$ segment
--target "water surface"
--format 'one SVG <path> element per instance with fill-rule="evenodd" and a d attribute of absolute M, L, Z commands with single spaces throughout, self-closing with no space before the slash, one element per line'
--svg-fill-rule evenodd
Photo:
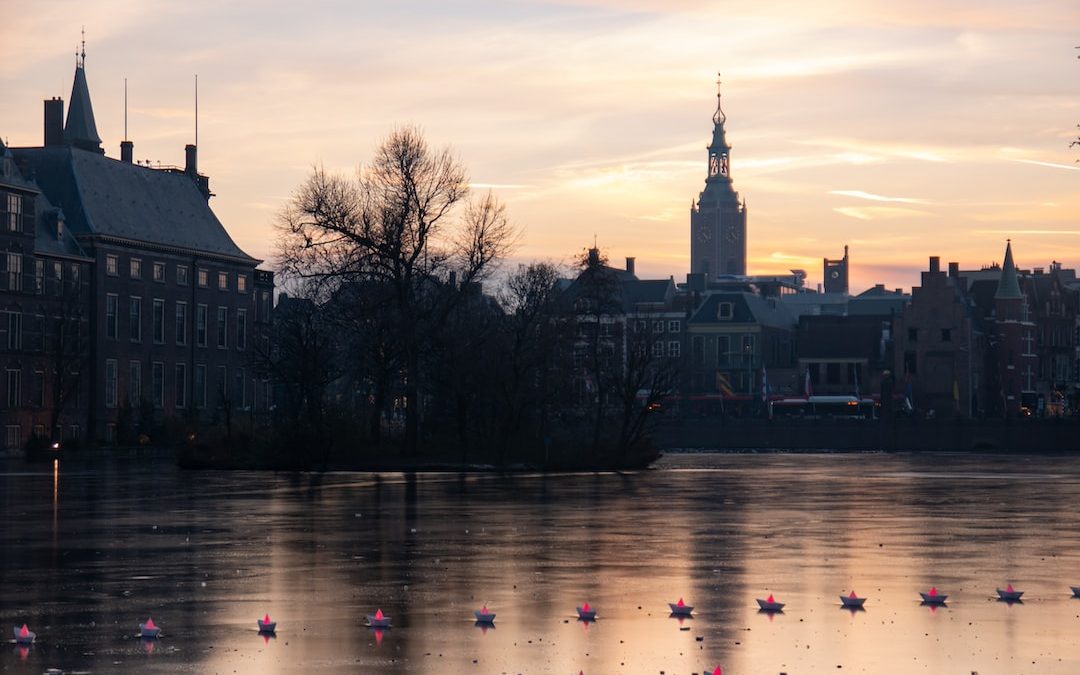
<path fill-rule="evenodd" d="M 1080 585 L 1080 460 L 1071 458 L 950 455 L 771 455 L 673 455 L 645 473 L 543 475 L 186 473 L 164 463 L 0 464 L 0 626 L 10 640 L 11 626 L 27 622 L 40 638 L 29 651 L 9 643 L 0 648 L 0 671 L 33 673 L 56 667 L 70 672 L 223 673 L 700 673 L 721 664 L 728 675 L 783 673 L 1080 673 L 1080 601 L 1070 598 L 1069 584 Z M 379 608 L 392 618 L 393 628 L 377 634 L 363 626 L 364 616 Z M 1025 593 L 1022 605 L 994 601 L 994 588 L 1011 582 Z M 918 592 L 934 585 L 950 599 L 943 609 L 920 606 Z M 853 589 L 868 599 L 864 613 L 841 610 L 838 596 Z M 145 643 L 133 636 L 149 615 L 163 628 L 161 640 Z M 775 617 L 758 612 L 754 599 L 771 593 L 788 606 Z M 693 620 L 669 618 L 666 604 L 681 597 L 696 607 Z M 493 630 L 474 626 L 471 613 L 485 602 L 498 616 Z M 280 625 L 275 639 L 258 636 L 254 619 L 268 612 Z M 587 601 L 599 611 L 595 623 L 577 622 L 574 607 Z"/>

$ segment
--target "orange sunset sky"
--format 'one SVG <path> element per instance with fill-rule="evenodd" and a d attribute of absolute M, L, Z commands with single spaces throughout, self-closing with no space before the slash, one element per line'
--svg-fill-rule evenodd
<path fill-rule="evenodd" d="M 821 281 L 821 260 L 851 247 L 853 292 L 878 282 L 910 288 L 931 254 L 971 269 L 999 260 L 1010 236 L 1019 266 L 1080 265 L 1080 150 L 1068 147 L 1080 122 L 1080 4 L 1074 0 L 744 1 L 641 0 L 322 2 L 186 2 L 98 0 L 10 3 L 0 27 L 0 137 L 13 146 L 42 144 L 42 99 L 70 95 L 76 48 L 85 25 L 87 74 L 99 131 L 109 156 L 117 156 L 124 131 L 124 78 L 128 78 L 128 131 L 137 159 L 182 165 L 184 144 L 194 142 L 193 75 L 199 74 L 199 169 L 211 177 L 212 207 L 244 250 L 271 263 L 274 216 L 315 164 L 350 173 L 395 125 L 417 123 L 434 145 L 451 145 L 467 166 L 475 188 L 495 190 L 522 231 L 514 260 L 567 260 L 597 239 L 613 260 L 636 255 L 639 276 L 685 278 L 689 262 L 689 206 L 704 184 L 717 70 L 721 73 L 734 183 L 749 207 L 749 272 L 776 273 L 804 267 L 811 287 Z"/>

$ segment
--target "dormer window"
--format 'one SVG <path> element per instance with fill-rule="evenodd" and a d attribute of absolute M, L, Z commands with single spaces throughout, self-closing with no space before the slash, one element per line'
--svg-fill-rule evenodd
<path fill-rule="evenodd" d="M 717 318 L 721 320 L 729 320 L 733 318 L 733 303 L 727 302 L 722 302 L 718 304 Z"/>

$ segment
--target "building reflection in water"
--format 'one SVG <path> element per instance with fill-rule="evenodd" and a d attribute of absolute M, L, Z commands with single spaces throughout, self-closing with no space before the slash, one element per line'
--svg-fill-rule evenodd
<path fill-rule="evenodd" d="M 1065 673 L 1080 669 L 1080 647 L 1070 636 L 1068 581 L 1080 564 L 1080 533 L 1071 526 L 1073 505 L 1080 499 L 1080 461 L 1056 458 L 1053 473 L 1010 459 L 889 455 L 797 456 L 670 457 L 668 469 L 632 474 L 523 475 L 182 473 L 167 464 L 72 467 L 65 458 L 64 509 L 60 508 L 60 465 L 0 473 L 0 497 L 13 514 L 0 529 L 0 607 L 35 607 L 34 622 L 65 638 L 66 649 L 48 667 L 110 671 L 115 661 L 144 655 L 134 646 L 109 648 L 109 627 L 151 612 L 169 626 L 169 649 L 157 648 L 148 668 L 273 674 L 298 671 L 445 672 L 538 672 L 649 672 L 694 672 L 719 662 L 728 672 L 801 672 L 848 667 L 884 673 L 898 662 L 929 671 L 997 672 L 1003 665 L 1060 658 Z M 1004 579 L 1023 582 L 1040 609 L 987 602 Z M 269 610 L 279 621 L 280 640 L 251 640 L 256 618 Z M 855 588 L 868 597 L 869 612 L 839 611 L 838 595 Z M 934 585 L 951 595 L 949 605 L 924 611 L 917 592 Z M 367 631 L 361 622 L 377 606 L 394 618 L 393 630 Z M 761 615 L 753 600 L 773 591 L 787 603 L 783 613 Z M 498 614 L 498 629 L 475 627 L 473 611 L 484 602 Z M 695 607 L 693 620 L 671 620 L 667 603 L 680 596 Z M 596 623 L 580 624 L 573 609 L 586 600 L 598 610 Z M 32 652 L 0 654 L 0 669 L 6 659 L 39 658 Z M 53 528 L 40 527 L 51 511 Z"/>

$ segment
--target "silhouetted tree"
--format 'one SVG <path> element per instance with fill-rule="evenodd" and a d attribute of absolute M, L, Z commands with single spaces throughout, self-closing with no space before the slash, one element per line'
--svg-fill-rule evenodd
<path fill-rule="evenodd" d="M 332 175 L 319 168 L 297 191 L 279 220 L 278 262 L 286 276 L 312 280 L 332 292 L 347 284 L 361 282 L 381 284 L 387 287 L 387 309 L 394 314 L 393 344 L 402 365 L 406 401 L 406 446 L 415 452 L 419 439 L 424 373 L 421 368 L 423 348 L 443 325 L 458 295 L 434 292 L 455 271 L 464 285 L 484 279 L 512 245 L 514 234 L 503 207 L 490 193 L 467 205 L 460 220 L 453 216 L 468 194 L 466 170 L 448 149 L 431 150 L 419 129 L 406 127 L 394 131 L 377 149 L 371 162 L 360 169 L 355 181 Z"/>

